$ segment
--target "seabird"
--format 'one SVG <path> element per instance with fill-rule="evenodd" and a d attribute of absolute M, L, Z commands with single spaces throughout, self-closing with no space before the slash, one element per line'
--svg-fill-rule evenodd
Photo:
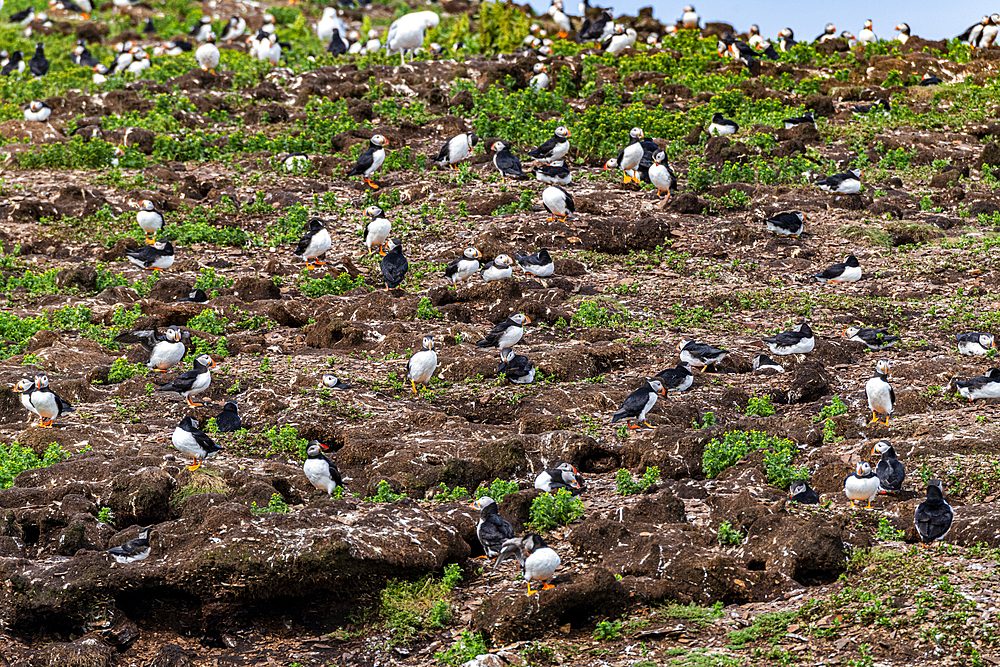
<path fill-rule="evenodd" d="M 281 162 L 286 172 L 293 173 L 303 173 L 308 171 L 311 166 L 311 161 L 306 153 L 299 152 L 293 152 L 284 157 Z"/>
<path fill-rule="evenodd" d="M 52 110 L 48 104 L 43 101 L 32 101 L 24 112 L 24 120 L 32 122 L 45 122 L 51 114 Z"/>
<path fill-rule="evenodd" d="M 501 254 L 497 256 L 494 260 L 487 263 L 483 267 L 479 273 L 485 282 L 490 282 L 512 277 L 513 273 L 513 262 L 509 256 Z"/>
<path fill-rule="evenodd" d="M 695 366 L 701 366 L 703 372 L 711 365 L 723 361 L 728 354 L 728 351 L 705 344 L 699 343 L 691 339 L 684 339 L 678 342 L 677 348 L 680 352 L 680 361 Z"/>
<path fill-rule="evenodd" d="M 565 222 L 570 214 L 575 212 L 575 203 L 570 193 L 560 186 L 556 185 L 551 185 L 546 187 L 542 194 L 542 201 L 544 208 L 551 214 L 547 221 L 555 221 L 557 216 Z"/>
<path fill-rule="evenodd" d="M 364 242 L 369 254 L 383 245 L 390 236 L 391 232 L 391 222 L 385 217 L 383 208 L 376 205 L 370 205 L 365 209 L 364 214 L 368 216 L 369 220 L 365 225 L 363 230 Z"/>
<path fill-rule="evenodd" d="M 228 400 L 225 404 L 221 412 L 215 417 L 217 430 L 221 433 L 225 433 L 238 431 L 243 424 L 238 412 L 238 406 L 236 402 L 232 400 Z"/>
<path fill-rule="evenodd" d="M 409 268 L 409 264 L 402 247 L 401 240 L 394 238 L 388 238 L 379 249 L 382 259 L 380 263 L 380 269 L 387 291 L 398 288 L 404 281 Z"/>
<path fill-rule="evenodd" d="M 505 542 L 494 564 L 494 568 L 509 556 L 514 555 L 522 564 L 523 577 L 528 583 L 528 597 L 539 592 L 531 589 L 531 581 L 543 581 L 543 586 L 541 590 L 551 589 L 555 587 L 548 583 L 561 563 L 561 559 L 555 551 L 545 543 L 539 535 L 533 533 L 524 538 L 511 538 Z"/>
<path fill-rule="evenodd" d="M 30 393 L 29 398 L 33 411 L 41 418 L 38 426 L 51 429 L 54 419 L 75 410 L 69 403 L 57 395 L 49 386 L 47 375 L 39 372 L 35 377 L 34 383 L 35 387 Z"/>
<path fill-rule="evenodd" d="M 835 39 L 837 38 L 835 25 L 831 23 L 827 23 L 825 27 L 824 32 L 813 41 L 820 42 L 820 43 Z"/>
<path fill-rule="evenodd" d="M 204 303 L 208 301 L 208 296 L 205 291 L 197 287 L 196 289 L 192 290 L 187 297 L 177 299 L 178 302 L 185 302 Z"/>
<path fill-rule="evenodd" d="M 328 449 L 328 446 L 316 440 L 311 440 L 307 446 L 307 457 L 303 465 L 303 471 L 308 481 L 315 487 L 332 495 L 338 486 L 344 487 L 342 478 L 336 466 L 325 457 L 322 450 Z"/>
<path fill-rule="evenodd" d="M 572 181 L 572 175 L 570 169 L 565 165 L 564 160 L 555 160 L 550 163 L 541 165 L 534 169 L 535 178 L 539 181 L 548 184 L 555 184 L 564 186 L 569 185 Z"/>
<path fill-rule="evenodd" d="M 858 502 L 867 502 L 867 506 L 871 508 L 871 500 L 877 495 L 880 485 L 879 479 L 872 471 L 870 465 L 866 462 L 859 462 L 856 467 L 856 471 L 845 479 L 844 488 L 846 497 L 851 501 L 851 505 L 855 507 Z"/>
<path fill-rule="evenodd" d="M 30 5 L 30 7 L 10 15 L 8 20 L 12 23 L 18 23 L 24 26 L 28 25 L 35 19 L 36 15 L 34 11 L 34 7 Z"/>
<path fill-rule="evenodd" d="M 448 167 L 457 170 L 457 164 L 471 156 L 475 147 L 479 142 L 479 137 L 473 132 L 468 132 L 454 136 L 444 143 L 438 154 L 432 161 L 440 165 Z"/>
<path fill-rule="evenodd" d="M 986 356 L 989 352 L 996 349 L 996 344 L 993 335 L 988 333 L 968 332 L 970 333 L 957 334 L 956 338 L 958 345 L 958 350 L 959 354 L 970 356 Z"/>
<path fill-rule="evenodd" d="M 934 541 L 942 540 L 950 530 L 954 516 L 953 510 L 943 497 L 943 483 L 937 479 L 933 479 L 928 482 L 926 499 L 917 506 L 914 513 L 914 524 L 921 541 L 921 547 L 930 547 Z"/>
<path fill-rule="evenodd" d="M 36 44 L 35 53 L 29 61 L 29 69 L 32 74 L 37 77 L 42 77 L 46 76 L 49 70 L 50 64 L 49 60 L 45 57 L 44 50 L 44 44 L 40 42 Z"/>
<path fill-rule="evenodd" d="M 900 23 L 894 29 L 900 33 L 894 39 L 904 44 L 910 39 L 910 29 L 907 23 Z"/>
<path fill-rule="evenodd" d="M 780 213 L 770 218 L 765 221 L 766 226 L 769 231 L 779 236 L 786 236 L 796 238 L 801 235 L 804 229 L 804 222 L 805 216 L 799 211 Z"/>
<path fill-rule="evenodd" d="M 192 398 L 210 387 L 212 378 L 210 369 L 217 366 L 216 362 L 207 354 L 202 354 L 195 358 L 192 370 L 186 371 L 170 382 L 160 387 L 155 391 L 171 391 L 179 393 L 185 400 L 190 407 L 199 407 L 205 405 L 202 403 L 195 403 Z"/>
<path fill-rule="evenodd" d="M 538 474 L 534 482 L 534 488 L 549 493 L 554 493 L 561 489 L 565 489 L 574 495 L 578 495 L 581 491 L 581 485 L 578 480 L 579 474 L 576 468 L 568 463 L 561 463 L 554 468 L 547 469 Z"/>
<path fill-rule="evenodd" d="M 954 382 L 959 394 L 966 398 L 971 402 L 978 399 L 984 399 L 1000 397 L 1000 369 L 994 367 L 989 369 L 984 376 L 980 377 L 971 378 L 967 380 Z"/>
<path fill-rule="evenodd" d="M 500 349 L 512 347 L 520 341 L 524 334 L 524 326 L 531 322 L 530 318 L 520 313 L 514 313 L 487 333 L 486 337 L 475 344 L 480 348 L 488 348 L 495 347 Z"/>
<path fill-rule="evenodd" d="M 879 351 L 894 346 L 900 339 L 900 337 L 890 334 L 887 329 L 879 328 L 871 328 L 849 327 L 843 331 L 843 336 L 849 340 L 864 343 L 871 351 Z"/>
<path fill-rule="evenodd" d="M 688 5 L 683 8 L 682 18 L 680 19 L 681 27 L 689 29 L 697 29 L 700 25 L 700 17 L 693 6 Z"/>
<path fill-rule="evenodd" d="M 323 11 L 322 15 L 315 28 L 318 39 L 323 43 L 327 43 L 331 40 L 334 30 L 338 32 L 340 36 L 346 36 L 348 33 L 348 27 L 337 15 L 337 10 L 333 7 L 326 7 Z"/>
<path fill-rule="evenodd" d="M 341 38 L 339 30 L 334 29 L 327 48 L 327 52 L 334 56 L 343 55 L 349 51 L 349 47 Z"/>
<path fill-rule="evenodd" d="M 510 151 L 509 147 L 502 141 L 494 141 L 490 147 L 494 154 L 492 161 L 495 167 L 500 172 L 502 182 L 507 178 L 521 179 L 525 178 L 520 160 L 514 155 Z"/>
<path fill-rule="evenodd" d="M 790 486 L 789 498 L 793 501 L 802 504 L 819 504 L 820 500 L 819 496 L 816 491 L 809 487 L 807 482 L 799 480 L 800 481 L 793 481 Z"/>
<path fill-rule="evenodd" d="M 406 366 L 407 379 L 411 382 L 413 393 L 417 395 L 416 382 L 422 383 L 425 387 L 429 384 L 438 363 L 438 359 L 432 335 L 424 335 L 421 350 L 412 355 Z"/>
<path fill-rule="evenodd" d="M 785 368 L 766 355 L 760 354 L 753 359 L 752 366 L 752 371 L 767 374 L 781 373 L 785 372 Z"/>
<path fill-rule="evenodd" d="M 901 489 L 906 476 L 905 467 L 897 458 L 894 448 L 887 440 L 882 440 L 873 445 L 872 455 L 880 454 L 881 458 L 875 469 L 875 473 L 879 480 L 881 493 L 898 493 Z"/>
<path fill-rule="evenodd" d="M 780 333 L 773 337 L 762 339 L 773 354 L 778 355 L 806 354 L 814 350 L 816 339 L 807 321 L 793 327 L 790 331 Z"/>
<path fill-rule="evenodd" d="M 619 409 L 613 415 L 611 422 L 613 424 L 625 418 L 628 429 L 638 429 L 640 423 L 652 428 L 646 420 L 648 413 L 658 400 L 658 396 L 666 396 L 666 390 L 659 379 L 649 379 L 638 389 L 628 395 Z"/>
<path fill-rule="evenodd" d="M 23 60 L 23 55 L 21 51 L 15 51 L 10 54 L 10 57 L 7 63 L 0 71 L 0 75 L 5 76 L 9 76 L 13 71 L 23 72 L 26 68 L 25 62 Z"/>
<path fill-rule="evenodd" d="M 140 561 L 148 557 L 151 550 L 149 539 L 152 527 L 149 527 L 142 530 L 135 539 L 130 540 L 119 546 L 110 548 L 108 551 L 115 559 L 117 563 L 123 564 Z"/>
<path fill-rule="evenodd" d="M 794 38 L 794 32 L 790 27 L 786 27 L 779 32 L 779 49 L 783 52 L 787 52 L 798 43 Z"/>
<path fill-rule="evenodd" d="M 529 384 L 533 382 L 535 375 L 535 369 L 530 361 L 526 356 L 515 354 L 513 348 L 507 347 L 500 349 L 500 355 L 501 361 L 497 369 L 498 376 L 506 376 L 512 383 L 519 384 Z"/>
<path fill-rule="evenodd" d="M 879 415 L 884 415 L 887 428 L 890 415 L 892 413 L 895 400 L 894 391 L 887 378 L 890 367 L 890 363 L 886 360 L 879 360 L 876 365 L 875 375 L 867 381 L 865 388 L 869 407 L 873 413 L 872 423 L 879 422 Z"/>
<path fill-rule="evenodd" d="M 189 415 L 184 417 L 172 433 L 171 440 L 174 447 L 183 454 L 192 458 L 192 463 L 187 466 L 189 470 L 193 472 L 201 466 L 202 462 L 217 455 L 223 448 L 213 441 L 210 437 L 198 428 L 199 424 L 198 420 Z"/>
<path fill-rule="evenodd" d="M 663 370 L 656 374 L 655 378 L 659 380 L 667 391 L 683 392 L 690 388 L 693 383 L 693 375 L 690 364 L 685 362 L 681 362 L 674 368 L 670 368 Z"/>
<path fill-rule="evenodd" d="M 852 108 L 853 113 L 862 115 L 874 112 L 880 112 L 887 115 L 891 110 L 891 106 L 889 101 L 883 98 L 879 98 L 877 101 L 871 104 L 863 105 L 853 105 Z"/>
<path fill-rule="evenodd" d="M 529 255 L 520 255 L 515 252 L 515 259 L 525 272 L 541 278 L 548 277 L 554 274 L 554 263 L 546 249 L 542 248 L 537 253 Z"/>
<path fill-rule="evenodd" d="M 806 111 L 802 116 L 791 117 L 783 120 L 785 130 L 804 125 L 815 125 L 815 120 L 813 112 L 813 111 Z"/>
<path fill-rule="evenodd" d="M 499 555 L 505 542 L 514 537 L 515 532 L 511 524 L 506 520 L 499 516 L 497 503 L 491 496 L 483 496 L 472 503 L 472 507 L 480 511 L 480 516 L 477 522 L 476 534 L 483 548 L 487 558 L 493 558 Z"/>
<path fill-rule="evenodd" d="M 713 116 L 711 122 L 708 127 L 708 134 L 714 136 L 731 135 L 737 133 L 739 129 L 739 125 L 735 121 L 726 118 L 720 113 L 716 112 Z"/>
<path fill-rule="evenodd" d="M 604 170 L 616 167 L 623 171 L 625 184 L 633 181 L 638 183 L 640 180 L 635 173 L 639 166 L 644 154 L 644 149 L 641 143 L 645 136 L 643 130 L 638 127 L 633 127 L 629 133 L 629 142 L 617 157 L 605 163 Z"/>
<path fill-rule="evenodd" d="M 529 81 L 529 88 L 537 90 L 544 90 L 548 88 L 550 82 L 550 78 L 548 75 L 548 69 L 546 65 L 542 63 L 536 63 L 533 67 L 533 75 Z"/>
<path fill-rule="evenodd" d="M 560 160 L 567 154 L 570 147 L 568 139 L 572 136 L 570 130 L 564 126 L 560 126 L 555 129 L 553 136 L 536 148 L 526 153 L 535 159 L 548 163 Z"/>
<path fill-rule="evenodd" d="M 619 25 L 619 31 L 609 39 L 607 44 L 604 48 L 604 52 L 616 55 L 633 46 L 637 37 L 636 31 L 630 27 L 622 31 Z"/>
<path fill-rule="evenodd" d="M 657 196 L 670 195 L 677 187 L 677 180 L 676 176 L 669 165 L 665 151 L 661 150 L 657 150 L 653 156 L 653 164 L 649 167 L 648 174 L 649 181 L 657 188 Z"/>
<path fill-rule="evenodd" d="M 209 16 L 202 16 L 199 20 L 190 30 L 188 35 L 198 42 L 205 42 L 213 32 L 212 23 L 212 18 Z"/>
<path fill-rule="evenodd" d="M 849 255 L 843 263 L 836 263 L 825 269 L 820 273 L 812 276 L 816 282 L 837 283 L 847 283 L 856 282 L 860 280 L 862 273 L 859 262 L 854 255 Z"/>
<path fill-rule="evenodd" d="M 321 220 L 314 218 L 309 220 L 309 229 L 299 241 L 293 252 L 294 255 L 306 261 L 306 270 L 310 270 L 317 265 L 323 265 L 326 261 L 319 261 L 319 257 L 324 255 L 330 248 L 332 244 L 331 236 Z"/>
<path fill-rule="evenodd" d="M 317 388 L 328 388 L 342 390 L 351 389 L 352 385 L 345 383 L 337 376 L 330 374 L 324 374 Z"/>
<path fill-rule="evenodd" d="M 554 3 L 549 6 L 548 13 L 559 28 L 557 36 L 562 39 L 566 39 L 572 30 L 572 24 L 568 15 L 563 12 L 561 3 L 558 4 Z"/>
<path fill-rule="evenodd" d="M 453 286 L 462 280 L 470 280 L 479 272 L 482 255 L 480 251 L 472 246 L 464 250 L 463 255 L 449 262 L 445 270 L 445 278 L 451 282 Z"/>
<path fill-rule="evenodd" d="M 423 45 L 426 30 L 438 26 L 440 19 L 439 15 L 432 11 L 421 11 L 407 14 L 394 21 L 390 26 L 386 36 L 386 48 L 389 55 L 399 51 L 401 58 L 401 65 L 405 65 L 405 52 L 410 51 L 412 60 L 414 51 Z"/>
<path fill-rule="evenodd" d="M 220 60 L 220 52 L 215 43 L 216 38 L 214 32 L 210 32 L 204 41 L 205 43 L 198 47 L 194 54 L 196 62 L 202 71 L 208 71 L 214 75 Z"/>
<path fill-rule="evenodd" d="M 163 243 L 158 241 L 151 245 L 146 245 L 135 251 L 127 251 L 125 254 L 129 262 L 145 270 L 162 271 L 172 266 L 175 259 L 174 249 L 172 245 L 169 241 Z"/>
<path fill-rule="evenodd" d="M 145 330 L 136 330 L 123 333 L 115 337 L 114 341 L 121 344 L 140 344 L 144 350 L 150 354 L 146 365 L 150 369 L 157 372 L 164 373 L 182 360 L 190 343 L 190 333 L 175 325 L 171 325 L 162 336 L 156 328 Z"/>
<path fill-rule="evenodd" d="M 878 42 L 878 39 L 872 29 L 873 25 L 871 19 L 864 21 L 864 26 L 858 34 L 857 39 L 860 43 L 874 44 Z"/>
<path fill-rule="evenodd" d="M 157 233 L 164 228 L 164 218 L 161 212 L 156 209 L 154 203 L 150 200 L 142 200 L 139 204 L 139 209 L 136 214 L 136 220 L 139 227 L 144 231 L 146 244 L 154 244 Z"/>
<path fill-rule="evenodd" d="M 246 28 L 246 21 L 241 17 L 233 15 L 229 20 L 225 28 L 222 30 L 221 40 L 230 43 L 244 35 Z"/>
<path fill-rule="evenodd" d="M 35 382 L 29 379 L 22 379 L 15 385 L 14 389 L 19 393 L 22 406 L 26 408 L 30 413 L 40 417 L 36 408 L 32 405 L 30 397 L 32 392 L 35 390 Z M 32 421 L 30 417 L 28 421 Z"/>
<path fill-rule="evenodd" d="M 371 181 L 372 175 L 381 167 L 385 160 L 386 154 L 385 147 L 389 143 L 387 139 L 379 134 L 374 134 L 369 141 L 369 146 L 359 157 L 356 163 L 351 170 L 347 173 L 347 177 L 362 175 L 365 184 L 374 189 L 379 189 L 378 185 Z"/>

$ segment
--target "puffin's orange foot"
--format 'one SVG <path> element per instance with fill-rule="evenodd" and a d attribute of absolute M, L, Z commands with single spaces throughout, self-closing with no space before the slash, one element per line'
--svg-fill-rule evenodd
<path fill-rule="evenodd" d="M 546 583 L 543 584 L 543 586 L 542 590 L 554 589 L 556 587 L 555 586 L 550 584 L 546 582 Z"/>

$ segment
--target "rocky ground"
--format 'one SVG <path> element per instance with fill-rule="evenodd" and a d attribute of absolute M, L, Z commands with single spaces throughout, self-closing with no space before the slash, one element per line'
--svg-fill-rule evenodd
<path fill-rule="evenodd" d="M 198 72 L 184 56 L 156 65 L 150 77 L 96 89 L 57 78 L 24 85 L 17 95 L 43 94 L 54 111 L 43 140 L 8 100 L 0 181 L 0 258 L 6 302 L 0 321 L 0 439 L 42 454 L 55 442 L 67 458 L 13 477 L 0 492 L 0 665 L 457 665 L 489 649 L 479 665 L 999 664 L 997 614 L 1000 467 L 996 464 L 995 400 L 970 404 L 952 395 L 950 381 L 983 374 L 995 360 L 958 356 L 955 333 L 997 330 L 998 135 L 995 49 L 970 57 L 952 42 L 933 53 L 834 50 L 763 68 L 756 79 L 714 57 L 715 41 L 708 32 L 675 49 L 630 51 L 617 60 L 564 44 L 550 63 L 560 94 L 524 94 L 533 58 L 468 55 L 398 67 L 390 59 L 309 63 L 296 52 L 288 69 L 266 70 L 231 52 L 216 76 Z M 552 589 L 528 598 L 515 566 L 483 562 L 467 491 L 501 478 L 521 487 L 501 502 L 501 514 L 526 531 L 537 473 L 562 460 L 586 475 L 585 515 L 544 535 L 564 561 Z M 547 222 L 536 180 L 501 183 L 482 153 L 457 172 L 428 168 L 443 139 L 463 130 L 508 139 L 524 151 L 565 121 L 574 131 L 574 218 Z M 144 373 L 142 352 L 111 341 L 120 330 L 185 325 L 219 364 L 201 409 L 154 390 L 169 379 Z M 609 416 L 644 379 L 677 363 L 677 342 L 685 337 L 727 348 L 729 358 L 653 408 L 650 431 L 625 432 Z M 759 451 L 706 480 L 705 446 L 728 433 L 753 430 L 789 440 L 822 505 L 790 504 Z M 598 168 L 637 122 L 669 152 L 681 186 L 667 202 Z M 442 268 L 468 245 L 493 256 L 549 248 L 557 275 L 446 288 Z M 877 497 L 871 509 L 851 509 L 842 491 L 844 477 L 885 437 L 910 472 L 901 495 Z M 186 414 L 207 422 L 229 398 L 238 401 L 245 432 L 216 435 L 225 451 L 193 473 L 170 446 L 170 433 Z M 383 291 L 376 259 L 362 254 L 363 209 L 376 201 L 385 208 L 412 266 L 402 289 Z M 488 329 L 516 311 L 533 320 L 518 348 L 540 371 L 530 387 L 497 379 L 497 352 L 474 346 Z M 152 279 L 123 260 L 142 241 L 133 213 L 142 198 L 164 210 L 178 262 Z M 941 478 L 957 519 L 944 544 L 919 550 L 911 516 L 929 478 Z M 820 338 L 814 353 L 779 360 L 788 372 L 766 376 L 750 372 L 762 338 L 806 319 Z M 76 409 L 49 429 L 33 428 L 12 386 L 42 370 Z M 302 442 L 327 442 L 349 493 L 329 499 L 302 475 Z M 888 358 L 898 403 L 889 425 L 871 425 L 863 388 L 879 358 Z M 326 266 L 307 274 L 290 250 L 312 215 L 323 219 L 335 240 Z M 373 192 L 343 174 L 375 131 L 390 139 L 391 157 Z M 414 395 L 404 381 L 406 359 L 432 334 L 441 360 L 432 387 Z M 850 325 L 886 327 L 903 338 L 898 347 L 876 354 L 840 335 Z M 864 279 L 847 287 L 815 283 L 809 277 L 850 253 L 859 257 Z M 707 138 L 696 130 L 714 104 L 727 104 L 744 128 L 736 138 Z M 859 195 L 830 196 L 810 182 L 857 164 L 866 171 Z M 806 213 L 806 233 L 798 239 L 774 239 L 762 220 L 788 209 Z M 149 559 L 122 566 L 105 552 L 153 526 Z M 653 465 L 660 476 L 638 493 L 620 496 L 615 474 L 624 467 L 638 478 Z M 876 119 L 851 115 L 853 103 L 891 96 L 893 113 Z M 819 130 L 781 130 L 780 118 L 814 108 Z M 303 147 L 311 162 L 304 174 L 283 172 L 279 157 Z M 939 90 L 900 85 L 929 70 L 947 80 Z M 346 391 L 315 388 L 326 371 L 354 385 Z M 117 19 L 96 24 L 109 44 L 128 26 Z M 178 302 L 197 286 L 211 293 L 208 303 Z M 385 25 L 399 8 L 376 7 L 376 25 Z M 119 166 L 109 163 L 115 145 L 127 148 Z M 640 16 L 641 36 L 662 26 Z M 471 8 L 448 4 L 448 22 Z"/>

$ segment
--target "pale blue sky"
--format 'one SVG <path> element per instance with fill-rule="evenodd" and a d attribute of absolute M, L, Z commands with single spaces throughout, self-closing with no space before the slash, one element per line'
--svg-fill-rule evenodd
<path fill-rule="evenodd" d="M 835 23 L 838 31 L 848 30 L 857 35 L 867 18 L 873 21 L 876 35 L 887 39 L 897 35 L 893 28 L 903 21 L 911 27 L 911 34 L 931 39 L 952 38 L 985 15 L 1000 11 L 1000 1 L 964 0 L 960 2 L 945 2 L 926 0 L 839 0 L 835 2 L 818 2 L 814 0 L 777 0 L 758 2 L 744 0 L 737 2 L 718 0 L 690 0 L 703 19 L 730 22 L 740 31 L 745 31 L 756 22 L 764 35 L 774 38 L 786 25 L 793 29 L 796 39 L 811 40 L 822 33 L 827 22 Z M 682 0 L 665 4 L 639 0 L 623 0 L 609 1 L 591 0 L 592 5 L 612 7 L 615 14 L 626 13 L 634 15 L 639 8 L 652 5 L 657 19 L 665 23 L 678 19 L 686 2 Z M 546 11 L 550 0 L 533 0 L 532 5 L 539 11 Z M 579 0 L 563 0 L 567 10 L 575 15 Z"/>

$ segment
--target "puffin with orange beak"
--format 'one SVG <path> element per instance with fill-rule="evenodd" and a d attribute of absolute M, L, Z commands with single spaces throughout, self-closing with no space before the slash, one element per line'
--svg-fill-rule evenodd
<path fill-rule="evenodd" d="M 303 465 L 303 472 L 310 483 L 319 490 L 326 491 L 329 495 L 333 494 L 338 486 L 344 487 L 342 478 L 336 466 L 324 456 L 323 450 L 329 450 L 328 446 L 316 440 L 311 440 L 307 446 L 307 458 Z"/>
<path fill-rule="evenodd" d="M 192 458 L 192 463 L 187 466 L 192 472 L 198 469 L 204 461 L 218 454 L 223 449 L 206 434 L 198 428 L 199 422 L 188 414 L 172 432 L 171 440 L 174 447 L 183 454 Z"/>
<path fill-rule="evenodd" d="M 201 354 L 195 359 L 193 369 L 183 373 L 172 381 L 158 388 L 157 391 L 171 391 L 179 393 L 191 407 L 199 407 L 205 404 L 192 401 L 192 397 L 205 391 L 211 383 L 212 378 L 210 369 L 217 366 L 216 362 L 207 354 Z"/>
<path fill-rule="evenodd" d="M 659 379 L 649 379 L 640 388 L 630 394 L 625 400 L 621 408 L 614 413 L 611 423 L 613 424 L 625 418 L 629 429 L 640 429 L 639 422 L 652 429 L 646 420 L 648 413 L 656 403 L 659 396 L 665 396 L 666 390 Z"/>

